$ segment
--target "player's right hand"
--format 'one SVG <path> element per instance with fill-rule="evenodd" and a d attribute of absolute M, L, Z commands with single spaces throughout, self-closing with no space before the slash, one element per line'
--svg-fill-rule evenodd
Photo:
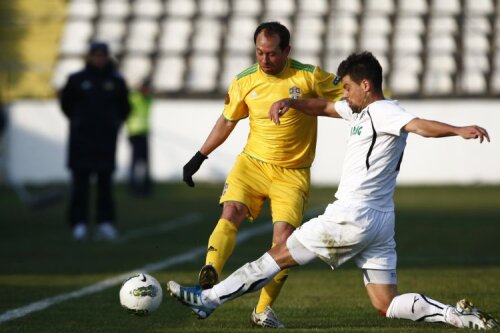
<path fill-rule="evenodd" d="M 202 164 L 208 157 L 204 155 L 200 152 L 198 151 L 190 160 L 189 162 L 184 165 L 183 170 L 183 180 L 188 186 L 193 187 L 195 186 L 194 181 L 193 183 L 192 177 L 199 169 Z"/>
<path fill-rule="evenodd" d="M 279 118 L 285 114 L 290 108 L 290 102 L 288 98 L 286 98 L 273 103 L 269 111 L 269 119 L 273 121 L 273 122 L 279 126 L 280 122 Z"/>
<path fill-rule="evenodd" d="M 490 141 L 489 135 L 487 131 L 487 130 L 481 127 L 476 125 L 471 125 L 473 126 L 466 126 L 459 128 L 459 134 L 462 138 L 467 139 L 479 139 L 481 144 L 485 138 L 489 143 Z"/>

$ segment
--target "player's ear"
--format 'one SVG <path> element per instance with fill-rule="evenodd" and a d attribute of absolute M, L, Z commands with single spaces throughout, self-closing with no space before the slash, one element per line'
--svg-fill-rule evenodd
<path fill-rule="evenodd" d="M 361 88 L 362 88 L 364 92 L 368 92 L 372 90 L 372 86 L 370 81 L 366 79 L 363 79 L 361 82 Z"/>
<path fill-rule="evenodd" d="M 287 56 L 287 58 L 291 50 L 291 46 L 289 44 L 288 46 L 284 48 L 282 52 L 283 52 L 283 55 Z"/>

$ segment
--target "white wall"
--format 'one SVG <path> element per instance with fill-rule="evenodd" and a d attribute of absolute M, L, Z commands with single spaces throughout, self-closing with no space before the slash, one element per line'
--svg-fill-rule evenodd
<path fill-rule="evenodd" d="M 426 139 L 410 134 L 399 178 L 399 184 L 443 184 L 500 183 L 500 100 L 467 100 L 421 101 L 408 100 L 399 102 L 404 108 L 420 117 L 433 119 L 460 125 L 477 124 L 487 128 L 492 138 L 492 143 L 480 144 L 476 141 L 466 141 L 460 138 Z M 6 134 L 7 173 L 13 180 L 31 182 L 61 181 L 68 178 L 65 163 L 67 124 L 55 101 L 21 101 L 11 105 L 9 109 L 10 126 Z M 223 101 L 169 101 L 159 100 L 154 103 L 152 114 L 151 152 L 153 177 L 158 180 L 176 181 L 181 179 L 182 167 L 200 147 L 222 110 Z M 317 155 L 312 172 L 313 182 L 317 184 L 338 184 L 348 133 L 347 125 L 341 120 L 320 118 Z M 222 181 L 232 165 L 236 155 L 243 149 L 248 133 L 248 120 L 242 120 L 224 145 L 214 152 L 195 176 L 195 181 Z M 117 178 L 126 176 L 129 151 L 124 130 L 121 132 L 119 145 Z"/>

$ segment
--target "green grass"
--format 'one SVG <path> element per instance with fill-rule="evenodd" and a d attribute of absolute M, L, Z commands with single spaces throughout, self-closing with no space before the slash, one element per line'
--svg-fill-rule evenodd
<path fill-rule="evenodd" d="M 118 226 L 123 234 L 150 227 L 193 213 L 199 213 L 201 218 L 194 224 L 117 244 L 93 241 L 78 243 L 71 240 L 69 227 L 65 223 L 66 206 L 63 201 L 43 209 L 33 210 L 26 208 L 9 189 L 0 186 L 0 313 L 52 296 L 73 291 L 128 271 L 204 245 L 221 211 L 217 201 L 222 188 L 221 184 L 198 184 L 193 190 L 182 184 L 158 184 L 153 197 L 146 199 L 130 198 L 124 186 L 117 186 Z M 397 188 L 396 206 L 399 288 L 401 292 L 421 292 L 444 302 L 452 303 L 466 296 L 496 315 L 500 315 L 500 187 L 419 187 Z M 452 332 L 457 330 L 444 326 L 381 318 L 371 307 L 365 292 L 360 271 L 351 263 L 334 272 L 326 265 L 318 261 L 308 266 L 294 269 L 280 297 L 274 307 L 287 328 L 294 332 Z M 65 302 L 11 321 L 0 324 L 0 332 L 250 332 L 248 318 L 259 294 L 248 295 L 223 306 L 206 321 L 197 321 L 186 309 L 170 298 L 165 298 L 158 312 L 147 318 L 134 317 L 122 310 L 118 301 L 118 285 L 102 292 Z M 253 238 L 237 247 L 225 270 L 225 274 L 261 255 L 270 245 L 270 235 L 264 234 Z M 195 261 L 182 264 L 152 274 L 163 283 L 171 279 L 193 284 L 204 257 Z M 312 189 L 309 207 L 325 207 L 333 198 L 334 188 L 322 187 Z M 268 207 L 254 224 L 246 223 L 242 228 L 246 230 L 269 221 Z M 34 193 L 44 188 L 31 188 Z"/>

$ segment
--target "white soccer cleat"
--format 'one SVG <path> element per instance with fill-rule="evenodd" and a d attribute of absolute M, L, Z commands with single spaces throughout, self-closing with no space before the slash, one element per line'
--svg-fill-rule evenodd
<path fill-rule="evenodd" d="M 105 240 L 112 241 L 117 239 L 118 237 L 118 233 L 116 229 L 111 223 L 105 222 L 101 223 L 97 226 L 96 237 L 97 240 Z"/>
<path fill-rule="evenodd" d="M 445 321 L 450 324 L 457 327 L 462 328 L 466 328 L 474 330 L 485 330 L 496 329 L 500 328 L 499 322 L 490 315 L 481 311 L 474 307 L 472 303 L 466 299 L 462 299 L 457 303 L 455 308 L 451 307 L 447 312 L 445 317 Z"/>
<path fill-rule="evenodd" d="M 82 223 L 78 223 L 73 227 L 72 234 L 73 238 L 78 241 L 83 241 L 87 239 L 88 233 L 88 229 L 86 224 Z"/>
<path fill-rule="evenodd" d="M 214 307 L 210 307 L 204 304 L 202 300 L 202 290 L 199 286 L 195 287 L 184 287 L 174 281 L 169 281 L 167 284 L 167 289 L 170 295 L 175 298 L 179 301 L 184 305 L 189 307 L 198 319 L 206 319 L 215 309 Z"/>
<path fill-rule="evenodd" d="M 257 326 L 265 328 L 285 329 L 285 327 L 279 320 L 277 316 L 274 312 L 270 306 L 266 306 L 265 310 L 261 313 L 257 313 L 255 308 L 252 313 L 250 318 L 252 326 Z"/>

